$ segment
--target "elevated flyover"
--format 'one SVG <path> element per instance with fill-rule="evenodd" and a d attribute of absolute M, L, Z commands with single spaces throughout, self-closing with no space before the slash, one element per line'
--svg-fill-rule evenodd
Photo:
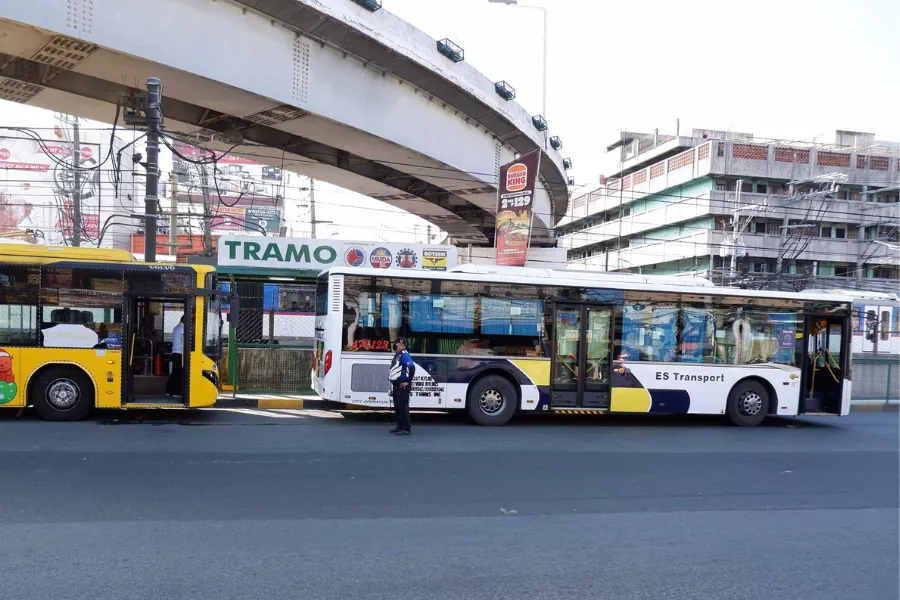
<path fill-rule="evenodd" d="M 438 50 L 437 41 L 383 9 L 371 12 L 351 0 L 10 0 L 0 5 L 0 98 L 108 122 L 113 120 L 119 95 L 141 90 L 149 76 L 162 79 L 166 130 L 190 134 L 215 149 L 227 149 L 222 133 L 240 131 L 245 141 L 264 147 L 241 147 L 236 152 L 350 189 L 421 216 L 447 232 L 459 243 L 492 244 L 498 167 L 515 156 L 541 147 L 543 154 L 535 210 L 538 216 L 532 242 L 538 246 L 550 242 L 549 228 L 565 213 L 568 199 L 564 161 L 522 107 L 499 96 L 493 83 L 464 61 L 454 62 Z"/>

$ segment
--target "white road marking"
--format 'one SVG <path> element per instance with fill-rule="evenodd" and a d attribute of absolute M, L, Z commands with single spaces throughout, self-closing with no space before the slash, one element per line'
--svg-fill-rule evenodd
<path fill-rule="evenodd" d="M 284 414 L 283 411 L 269 410 L 264 410 L 245 408 L 226 408 L 212 408 L 206 410 L 214 410 L 237 413 L 258 416 L 273 418 L 288 418 L 292 419 L 301 418 L 305 418 L 301 415 L 289 414 Z"/>

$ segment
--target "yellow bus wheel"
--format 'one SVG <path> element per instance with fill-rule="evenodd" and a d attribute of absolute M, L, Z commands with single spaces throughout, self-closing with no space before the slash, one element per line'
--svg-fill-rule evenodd
<path fill-rule="evenodd" d="M 73 421 L 83 419 L 94 406 L 94 387 L 89 377 L 78 368 L 69 366 L 54 366 L 42 370 L 30 386 L 32 403 L 40 416 L 46 420 L 59 421 Z"/>

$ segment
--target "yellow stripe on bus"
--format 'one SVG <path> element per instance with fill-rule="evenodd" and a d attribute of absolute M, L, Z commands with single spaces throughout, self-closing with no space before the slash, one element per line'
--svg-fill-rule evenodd
<path fill-rule="evenodd" d="M 550 386 L 550 373 L 551 365 L 549 360 L 511 360 L 509 362 L 521 370 L 531 381 L 533 385 L 540 386 Z"/>
<path fill-rule="evenodd" d="M 643 388 L 621 388 L 613 387 L 611 390 L 611 405 L 610 410 L 616 412 L 625 412 L 644 413 L 649 412 L 652 404 L 649 392 Z"/>

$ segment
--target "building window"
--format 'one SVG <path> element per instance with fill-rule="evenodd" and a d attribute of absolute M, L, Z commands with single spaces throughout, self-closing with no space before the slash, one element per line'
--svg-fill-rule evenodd
<path fill-rule="evenodd" d="M 776 221 L 769 221 L 767 224 L 766 233 L 772 235 L 779 234 L 780 230 L 780 222 Z"/>
<path fill-rule="evenodd" d="M 751 193 L 752 191 L 752 184 L 749 182 L 743 182 L 741 186 L 741 191 L 744 193 Z"/>
<path fill-rule="evenodd" d="M 841 265 L 834 265 L 834 275 L 840 277 L 849 277 L 851 274 L 851 270 L 849 266 L 845 264 Z"/>
<path fill-rule="evenodd" d="M 768 192 L 767 185 L 765 184 L 757 184 L 756 188 L 756 192 L 760 194 L 765 194 Z"/>
<path fill-rule="evenodd" d="M 757 221 L 753 223 L 753 228 L 754 233 L 759 234 L 765 234 L 767 229 L 767 221 Z"/>
<path fill-rule="evenodd" d="M 846 228 L 835 228 L 835 237 L 838 239 L 845 239 L 846 237 Z"/>
<path fill-rule="evenodd" d="M 847 232 L 847 238 L 852 240 L 856 240 L 859 239 L 859 235 L 858 228 L 852 227 L 850 227 Z"/>
<path fill-rule="evenodd" d="M 831 238 L 832 236 L 831 227 L 829 226 L 822 226 L 821 229 L 820 237 L 827 238 Z"/>
<path fill-rule="evenodd" d="M 726 191 L 727 189 L 727 183 L 717 181 L 716 184 L 716 190 L 719 191 Z"/>

